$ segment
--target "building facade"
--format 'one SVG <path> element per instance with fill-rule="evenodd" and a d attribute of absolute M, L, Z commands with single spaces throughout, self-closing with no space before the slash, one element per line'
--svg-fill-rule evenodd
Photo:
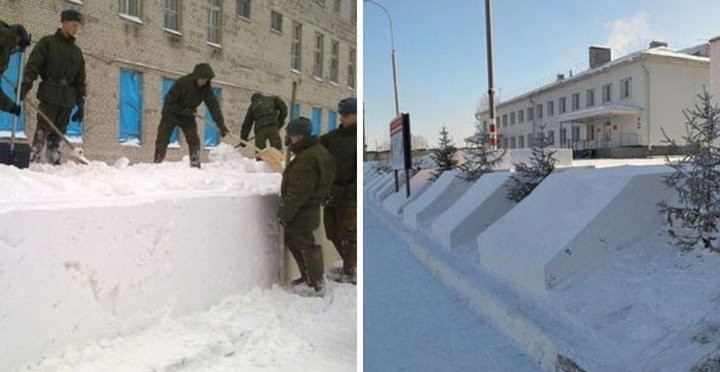
<path fill-rule="evenodd" d="M 291 116 L 305 116 L 313 120 L 313 130 L 320 134 L 333 129 L 337 122 L 336 106 L 340 99 L 356 95 L 357 52 L 356 39 L 357 0 L 9 0 L 0 0 L 0 19 L 10 24 L 23 23 L 36 40 L 55 31 L 59 24 L 61 11 L 70 7 L 80 11 L 85 17 L 76 41 L 85 55 L 88 86 L 85 123 L 72 123 L 67 134 L 82 146 L 89 159 L 111 162 L 123 155 L 134 162 L 152 161 L 163 96 L 177 78 L 191 71 L 196 63 L 209 62 L 215 71 L 214 87 L 230 130 L 237 134 L 253 93 L 258 92 L 281 96 L 289 105 L 294 90 L 297 104 L 290 109 Z M 198 125 L 203 147 L 203 157 L 218 144 L 217 132 L 199 120 Z M 35 126 L 35 111 L 26 106 L 26 111 L 17 124 L 31 138 Z M 178 160 L 187 154 L 184 139 L 175 140 L 168 153 L 167 159 Z M 20 56 L 16 53 L 5 75 L 17 82 Z M 0 136 L 6 137 L 12 122 L 12 117 L 3 114 L 0 118 Z M 14 91 L 3 80 L 3 90 Z M 197 113 L 207 115 L 202 105 Z M 28 97 L 35 97 L 35 87 Z"/>
<path fill-rule="evenodd" d="M 709 62 L 707 44 L 680 51 L 669 49 L 665 43 L 653 42 L 649 48 L 612 60 L 610 49 L 602 47 L 590 47 L 590 69 L 574 76 L 566 77 L 559 74 L 556 82 L 497 104 L 497 128 L 499 146 L 510 148 L 530 148 L 536 133 L 544 133 L 554 147 L 571 148 L 578 151 L 592 150 L 600 154 L 608 154 L 610 150 L 636 148 L 642 150 L 636 153 L 651 153 L 654 146 L 658 150 L 665 146 L 663 130 L 671 138 L 678 139 L 684 134 L 685 120 L 682 109 L 692 107 L 696 102 L 697 96 L 709 82 Z M 478 117 L 487 128 L 488 122 L 488 112 L 480 112 Z"/>

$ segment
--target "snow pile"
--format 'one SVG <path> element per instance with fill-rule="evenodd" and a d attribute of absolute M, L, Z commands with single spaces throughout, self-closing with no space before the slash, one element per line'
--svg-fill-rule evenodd
<path fill-rule="evenodd" d="M 404 182 L 400 185 L 400 190 L 391 194 L 383 200 L 382 204 L 385 209 L 390 211 L 391 213 L 398 214 L 402 213 L 404 206 L 413 201 L 423 193 L 433 182 L 429 180 L 432 177 L 433 169 L 422 169 L 412 176 L 411 172 L 410 185 L 410 198 L 407 197 L 406 186 Z"/>
<path fill-rule="evenodd" d="M 113 166 L 100 162 L 94 162 L 86 166 L 68 162 L 61 166 L 53 166 L 45 164 L 33 164 L 30 169 L 21 170 L 10 166 L 0 165 L 0 203 L 35 202 L 59 201 L 73 199 L 91 200 L 133 196 L 158 196 L 175 194 L 220 193 L 228 193 L 234 195 L 273 194 L 278 192 L 281 177 L 263 163 L 245 157 L 228 144 L 222 144 L 210 152 L 210 162 L 204 164 L 201 170 L 190 168 L 186 159 L 180 162 L 167 162 L 160 164 L 140 164 L 130 165 L 126 158 L 119 158 Z"/>
<path fill-rule="evenodd" d="M 420 196 L 405 207 L 403 213 L 405 222 L 416 228 L 423 227 L 447 210 L 462 194 L 470 188 L 473 184 L 458 177 L 460 171 L 456 170 L 451 170 L 443 173 L 437 180 L 433 181 L 429 189 Z"/>
<path fill-rule="evenodd" d="M 356 292 L 354 286 L 329 283 L 328 292 L 325 298 L 304 298 L 291 294 L 276 286 L 268 290 L 257 289 L 243 295 L 228 297 L 212 309 L 173 320 L 166 320 L 145 330 L 111 339 L 104 339 L 87 347 L 66 349 L 61 357 L 43 361 L 30 367 L 27 371 L 59 372 L 63 371 L 84 372 L 109 371 L 239 371 L 356 371 Z"/>

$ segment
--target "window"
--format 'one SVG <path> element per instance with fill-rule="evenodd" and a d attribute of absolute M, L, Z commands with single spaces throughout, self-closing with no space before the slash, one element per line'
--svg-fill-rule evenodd
<path fill-rule="evenodd" d="M 594 125 L 590 124 L 589 123 L 586 127 L 586 139 L 590 141 L 594 141 L 595 139 Z"/>
<path fill-rule="evenodd" d="M 322 78 L 323 74 L 324 45 L 324 36 L 322 33 L 316 32 L 315 35 L 314 63 L 313 66 L 313 75 L 318 78 Z"/>
<path fill-rule="evenodd" d="M 321 132 L 321 130 L 322 108 L 314 107 L 312 109 L 311 122 L 312 126 L 312 130 L 311 134 L 314 135 L 319 135 Z"/>
<path fill-rule="evenodd" d="M 621 81 L 621 99 L 625 99 L 630 97 L 632 93 L 632 78 L 626 78 Z"/>
<path fill-rule="evenodd" d="M 508 123 L 507 121 L 508 117 L 507 114 L 503 114 L 505 115 L 502 115 L 502 126 L 505 127 L 506 127 Z"/>
<path fill-rule="evenodd" d="M 348 87 L 353 88 L 355 88 L 355 84 L 356 66 L 355 68 L 356 60 L 356 50 L 353 48 L 351 48 L 349 54 L 348 75 L 347 80 L 348 78 L 348 84 L 347 82 Z"/>
<path fill-rule="evenodd" d="M 561 147 L 565 145 L 567 141 L 567 128 L 562 128 L 560 131 L 560 143 Z"/>
<path fill-rule="evenodd" d="M 547 113 L 548 117 L 550 117 L 554 116 L 554 101 L 548 101 L 547 104 Z"/>
<path fill-rule="evenodd" d="M 602 103 L 606 103 L 611 102 L 612 98 L 612 84 L 607 84 L 602 86 Z"/>
<path fill-rule="evenodd" d="M 290 114 L 290 120 L 300 117 L 301 108 L 299 103 L 296 103 L 293 107 Z"/>
<path fill-rule="evenodd" d="M 579 109 L 580 107 L 580 93 L 575 93 L 573 94 L 572 95 L 572 110 L 574 111 Z"/>
<path fill-rule="evenodd" d="M 280 33 L 282 33 L 282 25 L 283 19 L 282 14 L 279 13 L 275 11 L 271 11 L 271 29 Z"/>
<path fill-rule="evenodd" d="M 176 81 L 176 80 L 168 78 L 162 78 L 162 90 L 161 105 L 164 104 L 164 98 L 172 87 Z M 179 128 L 177 125 L 173 130 L 170 138 L 169 145 L 170 148 L 180 148 L 178 137 L 178 132 Z"/>
<path fill-rule="evenodd" d="M 141 124 L 143 108 L 142 107 L 142 76 L 139 72 L 128 70 L 120 70 L 120 88 L 118 104 L 119 104 L 119 142 L 124 144 L 133 145 L 140 145 L 141 141 Z"/>
<path fill-rule="evenodd" d="M 566 97 L 560 97 L 558 103 L 559 101 L 558 107 L 559 105 L 559 113 L 562 114 L 566 112 Z"/>
<path fill-rule="evenodd" d="M 524 121 L 524 110 L 519 110 L 518 113 L 518 123 L 523 123 Z"/>
<path fill-rule="evenodd" d="M 543 116 L 543 106 L 541 104 L 537 104 L 539 105 L 536 105 L 536 114 L 538 119 L 541 119 Z"/>
<path fill-rule="evenodd" d="M 547 133 L 546 140 L 548 145 L 553 145 L 554 143 L 554 132 L 553 130 L 549 130 Z"/>
<path fill-rule="evenodd" d="M 293 22 L 292 35 L 291 58 L 291 68 L 299 72 L 301 69 L 302 56 L 301 51 L 302 41 L 302 25 L 297 22 Z"/>
<path fill-rule="evenodd" d="M 352 0 L 351 7 L 351 21 L 353 24 L 357 23 L 357 0 Z"/>
<path fill-rule="evenodd" d="M 578 142 L 580 138 L 580 127 L 576 126 L 574 126 L 573 125 L 571 134 L 572 136 L 572 142 Z"/>
<path fill-rule="evenodd" d="M 251 0 L 237 0 L 236 7 L 236 14 L 241 17 L 248 19 L 250 19 L 251 15 Z"/>
<path fill-rule="evenodd" d="M 339 55 L 340 45 L 338 40 L 332 40 L 331 45 L 331 57 L 329 69 L 330 69 L 329 74 L 329 81 L 336 83 L 338 82 L 339 59 Z"/>
<path fill-rule="evenodd" d="M 516 124 L 516 119 L 515 112 L 511 112 L 510 115 L 510 125 L 512 125 Z"/>
<path fill-rule="evenodd" d="M 334 0 L 334 4 L 333 8 L 334 12 L 339 13 L 341 13 L 341 6 L 342 0 Z"/>
<path fill-rule="evenodd" d="M 508 139 L 506 138 L 502 138 L 502 148 L 507 148 L 508 146 Z"/>
<path fill-rule="evenodd" d="M 141 3 L 140 5 L 141 0 L 119 0 L 119 13 L 132 17 L 140 18 L 140 13 Z"/>
<path fill-rule="evenodd" d="M 220 45 L 221 41 L 221 13 L 220 0 L 208 0 L 208 29 L 207 42 L 213 44 Z"/>
<path fill-rule="evenodd" d="M 7 69 L 4 73 L 3 76 L 12 83 L 12 85 L 5 79 L 0 79 L 0 89 L 8 94 L 9 97 L 15 102 L 17 92 L 14 87 L 17 86 L 20 81 L 20 73 L 21 53 L 14 53 L 9 56 L 9 63 Z M 12 129 L 12 123 L 16 117 L 8 112 L 0 111 L 0 131 L 5 132 L 10 132 Z M 23 105 L 21 105 L 21 114 L 17 118 L 16 125 L 16 129 L 18 133 L 22 134 L 24 129 L 24 123 L 25 111 Z"/>
<path fill-rule="evenodd" d="M 588 89 L 586 92 L 586 107 L 593 107 L 595 104 L 595 100 L 594 95 L 595 91 L 593 87 L 592 89 Z"/>
<path fill-rule="evenodd" d="M 534 120 L 534 111 L 533 107 L 529 107 L 528 109 L 527 107 L 527 117 L 528 121 Z"/>
<path fill-rule="evenodd" d="M 335 130 L 337 126 L 337 113 L 334 111 L 328 111 L 328 132 Z"/>
<path fill-rule="evenodd" d="M 178 0 L 165 0 L 164 28 L 168 30 L 180 32 L 179 17 L 179 13 Z"/>
<path fill-rule="evenodd" d="M 217 128 L 209 123 L 213 120 L 212 116 L 209 110 L 206 108 L 205 116 L 206 122 L 204 126 L 204 148 L 213 148 L 218 146 L 219 142 L 219 134 Z M 221 100 L 221 88 L 213 88 L 213 93 L 216 97 L 219 103 Z"/>
<path fill-rule="evenodd" d="M 516 139 L 517 138 L 513 137 L 511 138 L 510 139 L 510 148 L 515 148 L 516 146 Z"/>
<path fill-rule="evenodd" d="M 525 137 L 527 137 L 527 142 L 526 142 L 529 148 L 533 146 L 533 134 L 529 134 Z"/>
<path fill-rule="evenodd" d="M 518 148 L 524 148 L 525 146 L 524 139 L 526 138 L 522 135 L 518 137 Z"/>

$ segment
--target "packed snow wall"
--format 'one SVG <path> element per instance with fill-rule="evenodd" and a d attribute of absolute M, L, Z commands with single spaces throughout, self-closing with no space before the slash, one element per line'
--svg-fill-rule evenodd
<path fill-rule="evenodd" d="M 274 218 L 280 198 L 275 194 L 241 196 L 220 192 L 211 194 L 145 198 L 137 196 L 79 203 L 70 201 L 4 206 L 0 210 L 0 341 L 0 363 L 4 370 L 13 370 L 64 349 L 67 345 L 80 345 L 122 334 L 171 318 L 206 309 L 228 295 L 240 293 L 256 287 L 268 287 L 277 281 L 280 271 L 280 230 Z"/>

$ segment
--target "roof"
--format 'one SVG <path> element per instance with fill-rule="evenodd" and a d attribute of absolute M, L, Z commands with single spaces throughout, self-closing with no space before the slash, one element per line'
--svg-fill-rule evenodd
<path fill-rule="evenodd" d="M 606 63 L 594 69 L 589 69 L 575 75 L 540 87 L 518 96 L 513 97 L 498 104 L 497 107 L 505 106 L 515 102 L 520 101 L 536 94 L 572 83 L 626 63 L 630 63 L 647 56 L 655 56 L 709 64 L 710 60 L 708 57 L 697 56 L 688 54 L 666 47 L 657 47 L 634 52 Z M 486 109 L 480 113 L 483 114 L 488 111 Z"/>
<path fill-rule="evenodd" d="M 619 115 L 636 114 L 643 111 L 641 107 L 622 104 L 610 104 L 608 105 L 598 106 L 585 109 L 584 110 L 574 111 L 559 115 L 557 117 L 559 121 L 576 121 L 610 115 Z"/>

